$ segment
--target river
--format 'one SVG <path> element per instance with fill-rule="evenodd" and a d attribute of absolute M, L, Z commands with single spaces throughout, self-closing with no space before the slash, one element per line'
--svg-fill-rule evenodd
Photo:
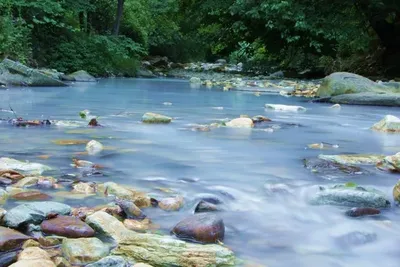
<path fill-rule="evenodd" d="M 391 199 L 392 188 L 400 177 L 367 167 L 365 173 L 352 175 L 330 175 L 316 174 L 303 167 L 303 158 L 315 158 L 320 154 L 371 153 L 392 155 L 400 151 L 400 136 L 371 132 L 370 127 L 388 114 L 400 117 L 400 110 L 396 108 L 356 106 L 344 106 L 340 109 L 331 109 L 330 105 L 310 103 L 306 98 L 286 98 L 276 94 L 262 94 L 258 97 L 251 92 L 230 91 L 225 92 L 217 88 L 195 87 L 186 81 L 169 79 L 105 79 L 95 83 L 78 83 L 66 88 L 15 88 L 0 91 L 0 108 L 8 109 L 10 104 L 16 114 L 26 119 L 39 119 L 83 121 L 78 115 L 81 110 L 88 109 L 104 127 L 95 129 L 58 127 L 26 128 L 11 127 L 3 123 L 0 127 L 1 156 L 42 163 L 57 168 L 52 174 L 57 178 L 78 172 L 70 166 L 72 157 L 91 161 L 105 166 L 104 175 L 85 177 L 85 180 L 99 182 L 111 181 L 132 186 L 157 196 L 168 195 L 158 189 L 163 188 L 185 196 L 185 207 L 178 212 L 166 212 L 152 208 L 143 210 L 167 234 L 176 223 L 193 212 L 196 197 L 206 194 L 212 194 L 222 199 L 224 211 L 219 213 L 225 221 L 226 233 L 224 243 L 242 259 L 264 266 L 281 267 L 298 266 L 397 266 L 400 259 L 398 244 L 400 237 L 400 211 L 393 206 L 377 218 L 353 219 L 346 217 L 343 208 L 328 206 L 310 206 L 306 200 L 309 186 L 350 182 L 381 189 Z M 237 117 L 243 114 L 267 116 L 273 121 L 251 129 L 218 128 L 207 132 L 192 131 L 190 124 L 205 124 Z M 58 139 L 98 140 L 107 147 L 98 157 L 75 154 L 84 151 L 84 146 L 60 146 L 51 142 Z M 173 122 L 167 125 L 146 125 L 139 122 L 144 112 L 155 112 L 174 117 Z M 265 103 L 293 105 L 300 105 L 307 108 L 307 112 L 280 112 L 264 109 Z M 357 245 L 343 237 L 355 231 L 367 233 L 375 240 L 362 245 Z M 306 149 L 308 144 L 321 142 L 337 144 L 340 148 L 329 150 Z M 102 202 L 97 197 L 80 200 L 67 200 L 75 206 L 93 205 Z M 285 184 L 290 192 L 270 192 L 273 184 Z M 2 118 L 13 117 L 11 113 L 1 112 Z M 48 159 L 37 157 L 48 154 Z"/>

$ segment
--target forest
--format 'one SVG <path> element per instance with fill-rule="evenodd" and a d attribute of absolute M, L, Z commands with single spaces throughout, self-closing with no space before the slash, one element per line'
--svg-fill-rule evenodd
<path fill-rule="evenodd" d="M 242 62 L 246 69 L 267 71 L 272 66 L 284 70 L 302 71 L 308 69 L 330 73 L 337 71 L 348 71 L 370 76 L 398 77 L 400 72 L 400 0 L 241 0 L 44 0 L 0 0 L 0 59 L 9 58 L 36 67 L 52 68 L 64 72 L 84 69 L 96 76 L 134 76 L 142 59 L 155 55 L 166 56 L 173 62 L 213 61 L 223 58 L 232 63 Z"/>

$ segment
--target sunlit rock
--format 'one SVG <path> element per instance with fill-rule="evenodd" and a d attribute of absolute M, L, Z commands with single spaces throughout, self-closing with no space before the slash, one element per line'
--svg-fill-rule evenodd
<path fill-rule="evenodd" d="M 301 106 L 282 105 L 279 104 L 265 104 L 265 107 L 268 109 L 270 109 L 278 111 L 295 112 L 302 111 L 306 111 L 306 108 L 305 108 Z"/>
<path fill-rule="evenodd" d="M 383 132 L 396 133 L 400 133 L 400 118 L 390 115 L 386 115 L 382 120 L 372 126 L 372 129 L 378 131 Z"/>

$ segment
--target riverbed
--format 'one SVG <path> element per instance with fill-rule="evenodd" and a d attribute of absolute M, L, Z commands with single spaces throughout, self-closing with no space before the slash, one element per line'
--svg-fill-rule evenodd
<path fill-rule="evenodd" d="M 167 235 L 175 224 L 192 213 L 197 199 L 205 194 L 217 196 L 223 201 L 223 211 L 219 213 L 226 225 L 225 245 L 232 249 L 238 257 L 254 265 L 280 267 L 299 266 L 397 266 L 400 258 L 398 249 L 400 212 L 394 205 L 378 217 L 362 219 L 352 219 L 345 216 L 343 208 L 328 206 L 312 206 L 307 203 L 309 188 L 318 185 L 352 182 L 382 190 L 391 199 L 392 189 L 400 177 L 367 166 L 362 174 L 349 175 L 345 174 L 331 175 L 317 174 L 304 167 L 303 158 L 315 158 L 320 154 L 368 153 L 392 155 L 400 151 L 400 136 L 370 131 L 370 127 L 388 114 L 400 117 L 400 109 L 383 107 L 344 106 L 340 109 L 331 109 L 329 104 L 310 103 L 309 99 L 283 97 L 278 94 L 231 91 L 192 85 L 188 81 L 171 79 L 105 79 L 95 83 L 77 83 L 65 88 L 14 88 L 0 91 L 0 108 L 7 109 L 11 106 L 17 116 L 27 119 L 74 121 L 82 127 L 59 126 L 19 128 L 0 123 L 2 156 L 46 164 L 56 169 L 51 174 L 57 178 L 79 173 L 70 164 L 74 157 L 106 166 L 102 174 L 83 177 L 87 181 L 101 182 L 110 181 L 135 187 L 156 197 L 178 194 L 185 198 L 185 207 L 176 213 L 150 208 L 143 211 Z M 251 129 L 216 128 L 206 132 L 192 130 L 195 124 L 203 125 L 233 119 L 241 115 L 263 115 L 273 120 Z M 85 145 L 59 146 L 52 141 L 62 139 L 97 140 L 107 148 L 100 154 L 95 156 L 84 155 Z M 144 112 L 156 112 L 172 117 L 174 121 L 167 125 L 147 125 L 140 122 Z M 267 103 L 274 104 L 297 105 L 307 108 L 306 112 L 282 112 L 265 109 Z M 88 109 L 104 127 L 86 128 L 87 122 L 79 117 L 79 111 Z M 105 202 L 97 197 L 77 200 L 63 200 L 75 206 L 87 206 Z M 355 244 L 345 236 L 356 231 L 366 233 L 363 238 L 374 237 L 373 241 Z M 315 150 L 307 148 L 308 144 L 324 142 L 339 146 L 328 150 Z M 14 117 L 12 113 L 2 111 L 1 118 Z M 273 190 L 277 185 L 285 190 Z M 12 201 L 7 207 L 15 205 Z"/>

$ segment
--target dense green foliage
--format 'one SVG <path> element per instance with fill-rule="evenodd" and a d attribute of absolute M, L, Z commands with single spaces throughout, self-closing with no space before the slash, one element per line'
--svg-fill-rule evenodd
<path fill-rule="evenodd" d="M 168 56 L 173 61 L 213 60 L 223 57 L 234 63 L 243 62 L 247 67 L 270 70 L 274 67 L 293 70 L 322 69 L 326 72 L 344 70 L 362 73 L 395 74 L 399 71 L 400 49 L 400 1 L 392 0 L 244 0 L 83 0 L 0 0 L 0 57 L 7 57 L 36 66 L 50 67 L 66 72 L 84 69 L 96 75 L 134 75 L 140 59 L 148 54 Z"/>

